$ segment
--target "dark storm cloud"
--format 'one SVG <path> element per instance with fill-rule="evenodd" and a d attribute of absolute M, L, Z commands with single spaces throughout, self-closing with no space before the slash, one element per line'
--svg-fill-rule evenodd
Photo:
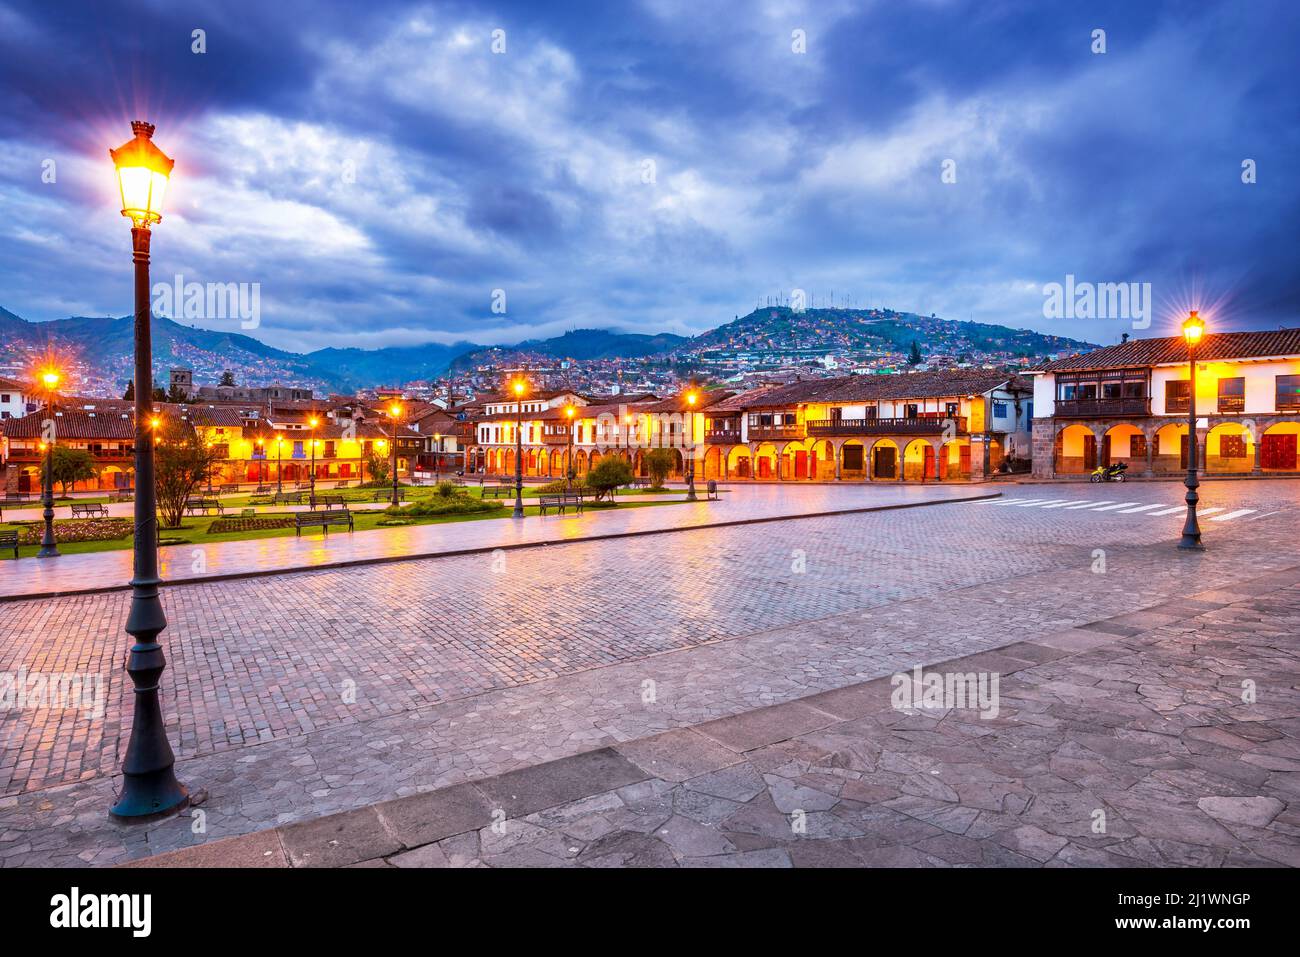
<path fill-rule="evenodd" d="M 175 187 L 155 247 L 155 270 L 199 280 L 262 282 L 264 326 L 255 333 L 280 346 L 462 339 L 502 342 L 585 324 L 690 332 L 723 322 L 764 296 L 797 287 L 930 313 L 1041 328 L 1108 342 L 1120 326 L 1044 319 L 1042 286 L 1070 274 L 1092 282 L 1151 281 L 1157 302 L 1179 305 L 1197 291 L 1222 304 L 1221 321 L 1244 327 L 1300 323 L 1300 286 L 1291 238 L 1300 204 L 1300 104 L 1290 62 L 1300 34 L 1296 4 L 991 2 L 987 0 L 702 4 L 695 0 L 554 4 L 37 2 L 0 1 L 0 195 L 7 213 L 0 250 L 1 305 L 32 318 L 124 312 L 130 294 L 104 149 L 126 139 L 128 119 L 149 118 L 178 161 Z M 510 297 L 504 317 L 488 309 L 495 287 Z M 1258 184 L 1241 183 L 1242 160 L 1258 163 Z M 1092 29 L 1106 30 L 1107 53 L 1090 52 Z M 207 53 L 190 52 L 193 29 L 206 30 Z M 791 52 L 793 29 L 805 33 L 807 53 Z M 955 162 L 956 183 L 939 181 L 944 161 Z M 491 52 L 495 29 L 505 30 L 506 53 Z M 57 163 L 57 183 L 42 181 L 42 163 Z"/>

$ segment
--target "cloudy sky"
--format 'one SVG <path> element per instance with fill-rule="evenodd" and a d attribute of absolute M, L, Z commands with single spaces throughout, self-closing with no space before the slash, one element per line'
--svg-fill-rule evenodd
<path fill-rule="evenodd" d="M 1043 285 L 1054 282 L 1150 282 L 1156 306 L 1152 335 L 1192 302 L 1233 328 L 1300 325 L 1300 95 L 1293 59 L 1300 46 L 1300 5 L 1293 1 L 815 0 L 600 0 L 590 3 L 464 3 L 116 0 L 0 0 L 0 305 L 31 320 L 130 312 L 130 246 L 106 150 L 127 140 L 135 117 L 157 124 L 156 142 L 177 160 L 167 211 L 154 239 L 154 279 L 260 283 L 262 324 L 250 333 L 287 349 L 451 341 L 505 342 L 587 326 L 690 334 L 712 327 L 792 289 L 869 304 L 1115 341 L 1126 321 L 1045 318 Z M 1243 160 L 1254 160 L 1257 182 L 1243 183 Z M 492 311 L 495 289 L 505 292 L 505 313 Z"/>

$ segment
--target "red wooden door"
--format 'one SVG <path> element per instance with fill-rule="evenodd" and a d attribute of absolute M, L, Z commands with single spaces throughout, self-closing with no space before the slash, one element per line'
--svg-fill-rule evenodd
<path fill-rule="evenodd" d="M 794 473 L 794 477 L 798 479 L 805 479 L 809 477 L 808 472 L 808 453 L 805 451 L 795 451 Z"/>
<path fill-rule="evenodd" d="M 1272 434 L 1263 436 L 1261 451 L 1261 464 L 1263 469 L 1272 469 L 1295 470 L 1297 463 L 1297 434 Z"/>
<path fill-rule="evenodd" d="M 960 446 L 960 472 L 962 476 L 969 477 L 971 470 L 971 449 L 969 445 Z"/>
<path fill-rule="evenodd" d="M 1097 467 L 1097 445 L 1095 435 L 1089 434 L 1084 437 L 1084 467 L 1086 471 L 1091 471 Z"/>

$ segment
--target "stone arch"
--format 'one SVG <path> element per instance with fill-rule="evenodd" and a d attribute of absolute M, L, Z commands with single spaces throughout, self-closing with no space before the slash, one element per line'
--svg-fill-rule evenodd
<path fill-rule="evenodd" d="M 1223 472 L 1236 473 L 1253 471 L 1255 457 L 1255 442 L 1251 429 L 1238 420 L 1215 424 L 1205 437 L 1204 463 L 1206 473 Z"/>
<path fill-rule="evenodd" d="M 902 474 L 902 460 L 901 451 L 897 443 L 891 439 L 885 438 L 871 442 L 867 449 L 869 474 L 872 481 L 898 481 Z"/>
<path fill-rule="evenodd" d="M 1054 469 L 1057 474 L 1069 475 L 1089 474 L 1095 467 L 1099 460 L 1099 443 L 1095 431 L 1088 426 L 1076 423 L 1066 425 L 1058 430 L 1055 437 L 1054 462 Z"/>
<path fill-rule="evenodd" d="M 1107 465 L 1122 463 L 1127 465 L 1130 473 L 1145 472 L 1147 465 L 1147 449 L 1148 441 L 1146 433 L 1136 425 L 1131 423 L 1117 423 L 1104 432 L 1099 448 L 1098 464 Z"/>
<path fill-rule="evenodd" d="M 1184 445 L 1187 434 L 1187 422 L 1168 422 L 1155 428 L 1150 436 L 1153 472 L 1159 474 L 1170 474 L 1186 470 Z"/>
<path fill-rule="evenodd" d="M 751 454 L 750 447 L 743 445 L 735 445 L 726 453 L 725 466 L 728 477 L 735 477 L 748 479 L 753 477 Z"/>
<path fill-rule="evenodd" d="M 903 448 L 902 460 L 903 466 L 902 481 L 913 482 L 934 481 L 937 477 L 937 453 L 934 445 L 930 440 L 922 438 L 908 440 Z"/>
<path fill-rule="evenodd" d="M 959 438 L 941 444 L 938 454 L 938 465 L 939 479 L 947 481 L 971 479 L 971 446 L 968 438 Z"/>
<path fill-rule="evenodd" d="M 848 439 L 841 442 L 837 450 L 838 473 L 841 480 L 867 480 L 869 476 L 869 461 L 867 444 L 863 440 L 855 439 Z"/>
<path fill-rule="evenodd" d="M 778 446 L 768 441 L 757 445 L 751 452 L 751 461 L 753 465 L 753 477 L 762 480 L 777 480 L 780 454 Z"/>

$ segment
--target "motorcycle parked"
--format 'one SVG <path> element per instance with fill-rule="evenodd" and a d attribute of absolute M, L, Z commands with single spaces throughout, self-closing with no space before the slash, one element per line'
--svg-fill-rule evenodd
<path fill-rule="evenodd" d="M 1099 466 L 1090 474 L 1090 482 L 1095 483 L 1114 481 L 1119 482 L 1125 481 L 1125 473 L 1128 468 L 1127 463 L 1117 462 L 1107 466 Z"/>

